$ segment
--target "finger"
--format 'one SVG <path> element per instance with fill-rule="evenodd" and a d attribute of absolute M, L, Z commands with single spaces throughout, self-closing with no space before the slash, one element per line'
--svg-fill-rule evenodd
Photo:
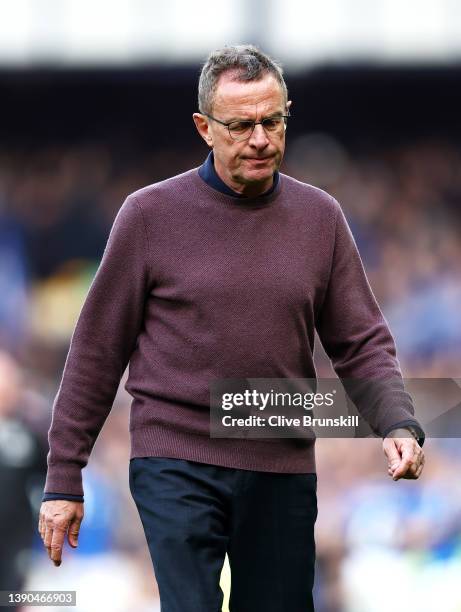
<path fill-rule="evenodd" d="M 424 464 L 425 459 L 424 454 L 421 449 L 422 448 L 418 447 L 417 451 L 416 451 L 412 466 L 413 471 L 415 475 L 418 471 Z"/>
<path fill-rule="evenodd" d="M 53 534 L 52 523 L 52 522 L 47 519 L 45 522 L 45 535 L 43 540 L 45 548 L 46 548 L 49 556 L 50 556 L 51 544 Z"/>
<path fill-rule="evenodd" d="M 82 518 L 75 517 L 71 523 L 69 527 L 68 536 L 68 541 L 71 546 L 76 547 L 78 546 L 78 539 L 81 521 L 82 523 Z"/>
<path fill-rule="evenodd" d="M 403 441 L 402 448 L 402 457 L 398 466 L 395 467 L 393 476 L 394 480 L 396 480 L 404 475 L 408 470 L 413 462 L 414 458 L 414 443 L 412 442 L 408 443 Z"/>
<path fill-rule="evenodd" d="M 65 532 L 62 528 L 57 527 L 53 530 L 53 534 L 51 542 L 50 553 L 50 557 L 56 566 L 58 566 L 61 564 L 61 560 L 62 550 L 64 542 Z"/>
<path fill-rule="evenodd" d="M 414 453 L 411 462 L 403 473 L 399 476 L 406 479 L 414 479 L 418 477 L 417 474 L 419 468 L 421 464 L 424 460 L 424 455 L 422 452 L 419 446 L 414 450 Z M 410 455 L 404 455 L 404 458 L 407 459 Z"/>
<path fill-rule="evenodd" d="M 416 472 L 415 478 L 419 478 L 423 470 L 425 462 L 425 458 L 423 454 L 421 457 L 421 460 Z"/>
<path fill-rule="evenodd" d="M 418 464 L 414 463 L 411 463 L 407 470 L 403 473 L 401 477 L 407 479 L 412 479 L 416 478 L 416 474 L 419 466 L 419 462 Z"/>
<path fill-rule="evenodd" d="M 389 464 L 394 470 L 400 463 L 401 459 L 400 454 L 394 440 L 390 439 L 393 443 L 385 446 L 385 453 L 388 459 Z"/>
<path fill-rule="evenodd" d="M 415 473 L 415 472 L 412 468 L 411 464 L 406 463 L 402 463 L 394 472 L 393 476 L 394 480 L 397 480 L 401 478 L 413 478 Z"/>
<path fill-rule="evenodd" d="M 407 472 L 410 474 L 415 474 L 420 464 L 421 460 L 420 456 L 418 455 L 414 455 L 408 467 Z"/>

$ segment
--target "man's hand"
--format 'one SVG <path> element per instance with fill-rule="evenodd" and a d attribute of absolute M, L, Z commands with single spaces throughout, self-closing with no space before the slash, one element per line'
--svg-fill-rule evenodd
<path fill-rule="evenodd" d="M 83 502 L 70 501 L 66 500 L 49 500 L 42 503 L 40 510 L 38 529 L 48 553 L 49 557 L 54 563 L 58 567 L 61 563 L 62 550 L 64 543 L 66 532 L 68 535 L 68 541 L 71 546 L 75 548 L 78 546 L 78 537 L 80 526 L 84 515 Z"/>
<path fill-rule="evenodd" d="M 396 482 L 399 478 L 416 479 L 421 475 L 425 461 L 424 452 L 408 429 L 396 429 L 389 433 L 388 437 L 383 440 L 383 449 L 388 461 L 388 473 Z"/>

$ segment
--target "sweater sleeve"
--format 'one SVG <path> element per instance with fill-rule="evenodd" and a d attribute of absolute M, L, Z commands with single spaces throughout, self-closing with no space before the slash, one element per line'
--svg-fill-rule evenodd
<path fill-rule="evenodd" d="M 423 433 L 420 425 L 414 416 L 414 409 L 411 397 L 405 390 L 393 337 L 378 305 L 370 286 L 354 239 L 339 203 L 333 199 L 335 214 L 335 234 L 329 281 L 326 289 L 323 303 L 317 315 L 316 328 L 321 342 L 348 394 L 363 417 L 377 435 L 384 437 L 390 431 L 399 426 L 413 425 Z"/>
<path fill-rule="evenodd" d="M 82 471 L 86 465 L 95 442 L 110 411 L 121 379 L 137 341 L 137 336 L 142 324 L 146 294 L 148 289 L 147 236 L 140 206 L 134 195 L 127 197 L 115 219 L 99 266 L 85 300 L 72 335 L 60 385 L 53 405 L 51 425 L 48 434 L 49 447 L 47 476 L 44 489 L 45 493 L 60 493 L 83 496 Z"/>

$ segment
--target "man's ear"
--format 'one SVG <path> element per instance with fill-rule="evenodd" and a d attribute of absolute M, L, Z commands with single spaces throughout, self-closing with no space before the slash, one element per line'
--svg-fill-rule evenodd
<path fill-rule="evenodd" d="M 204 139 L 208 146 L 212 147 L 213 143 L 209 124 L 206 117 L 200 113 L 193 113 L 193 120 L 198 131 L 201 137 Z"/>
<path fill-rule="evenodd" d="M 290 109 L 292 102 L 293 101 L 289 100 L 286 105 L 287 109 Z"/>

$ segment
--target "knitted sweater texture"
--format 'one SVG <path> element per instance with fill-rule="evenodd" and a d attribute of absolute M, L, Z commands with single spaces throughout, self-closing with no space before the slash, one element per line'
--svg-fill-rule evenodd
<path fill-rule="evenodd" d="M 356 245 L 339 203 L 325 191 L 280 173 L 277 185 L 269 195 L 243 199 L 219 192 L 206 184 L 195 169 L 140 189 L 127 197 L 116 217 L 100 264 L 75 327 L 55 403 L 49 433 L 48 469 L 45 492 L 83 495 L 82 472 L 110 410 L 121 378 L 129 363 L 129 372 L 125 388 L 132 397 L 130 417 L 131 457 L 154 456 L 180 458 L 223 466 L 284 473 L 315 472 L 315 440 L 287 438 L 253 439 L 212 438 L 209 433 L 209 383 L 216 378 L 316 378 L 313 358 L 315 329 L 339 377 L 392 377 L 402 382 L 394 341 L 367 280 Z M 380 436 L 400 422 L 416 422 L 412 403 L 401 382 L 390 390 L 388 398 L 372 411 L 362 413 L 376 434 Z"/>

